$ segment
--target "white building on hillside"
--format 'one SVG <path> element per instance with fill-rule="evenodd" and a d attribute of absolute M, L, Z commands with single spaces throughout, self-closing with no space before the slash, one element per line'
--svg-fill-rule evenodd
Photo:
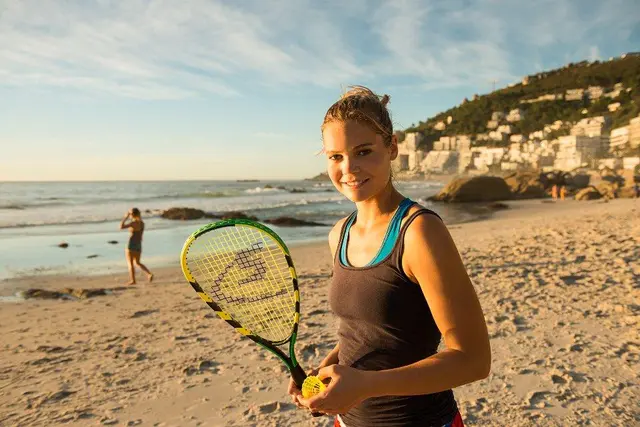
<path fill-rule="evenodd" d="M 640 114 L 639 116 L 630 120 L 629 127 L 629 144 L 631 148 L 635 148 L 640 146 Z"/>
<path fill-rule="evenodd" d="M 571 135 L 580 136 L 587 136 L 587 137 L 603 135 L 607 131 L 611 121 L 603 116 L 597 116 L 599 117 L 585 118 L 581 120 L 571 128 L 570 133 Z"/>
<path fill-rule="evenodd" d="M 405 140 L 401 143 L 398 144 L 398 156 L 393 165 L 396 170 L 405 171 L 417 171 L 421 162 L 425 155 L 424 151 L 420 147 L 423 140 L 423 135 L 416 132 L 410 132 L 405 135 Z"/>
<path fill-rule="evenodd" d="M 624 148 L 629 145 L 629 126 L 625 126 L 613 129 L 612 128 L 610 135 L 609 147 L 609 151 L 612 152 L 617 151 Z"/>

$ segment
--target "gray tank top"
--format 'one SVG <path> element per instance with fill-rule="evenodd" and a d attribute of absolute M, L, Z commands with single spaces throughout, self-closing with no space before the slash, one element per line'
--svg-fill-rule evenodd
<path fill-rule="evenodd" d="M 333 275 L 329 290 L 329 301 L 332 310 L 339 319 L 338 335 L 340 364 L 363 370 L 384 370 L 408 365 L 435 354 L 441 337 L 421 288 L 407 277 L 402 268 L 402 257 L 406 229 L 417 216 L 425 213 L 439 216 L 434 212 L 423 208 L 410 215 L 402 226 L 397 239 L 389 255 L 378 263 L 362 267 L 345 266 L 340 260 L 338 249 L 334 259 Z M 432 394 L 413 396 L 385 396 L 368 399 L 340 417 L 347 427 L 412 427 L 441 426 L 451 421 L 458 410 L 452 390 Z M 342 227 L 338 248 L 342 245 L 346 226 Z"/>

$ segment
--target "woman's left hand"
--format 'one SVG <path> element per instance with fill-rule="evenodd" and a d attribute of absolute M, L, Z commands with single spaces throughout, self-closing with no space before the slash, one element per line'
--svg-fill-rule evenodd
<path fill-rule="evenodd" d="M 369 389 L 367 381 L 368 376 L 366 372 L 346 366 L 334 364 L 320 369 L 317 375 L 320 380 L 331 379 L 325 390 L 314 396 L 308 399 L 300 397 L 299 402 L 314 412 L 319 412 L 331 415 L 344 414 L 368 397 L 366 393 Z"/>

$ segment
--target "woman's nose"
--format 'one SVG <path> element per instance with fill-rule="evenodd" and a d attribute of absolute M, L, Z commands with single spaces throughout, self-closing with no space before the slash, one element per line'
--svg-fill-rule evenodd
<path fill-rule="evenodd" d="M 360 169 L 358 161 L 355 159 L 346 157 L 342 163 L 342 173 L 345 174 L 355 173 L 359 172 Z"/>

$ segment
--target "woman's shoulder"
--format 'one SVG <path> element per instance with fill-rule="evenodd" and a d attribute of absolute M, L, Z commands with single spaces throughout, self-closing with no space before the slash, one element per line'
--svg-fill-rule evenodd
<path fill-rule="evenodd" d="M 335 223 L 330 231 L 328 236 L 329 244 L 333 254 L 335 254 L 335 250 L 338 244 L 343 227 L 349 216 L 347 216 L 342 218 Z"/>
<path fill-rule="evenodd" d="M 410 245 L 413 243 L 427 243 L 436 239 L 436 236 L 443 232 L 448 232 L 443 220 L 436 212 L 418 203 L 414 203 L 408 210 L 403 222 L 411 221 L 406 228 L 405 235 L 405 244 Z"/>

